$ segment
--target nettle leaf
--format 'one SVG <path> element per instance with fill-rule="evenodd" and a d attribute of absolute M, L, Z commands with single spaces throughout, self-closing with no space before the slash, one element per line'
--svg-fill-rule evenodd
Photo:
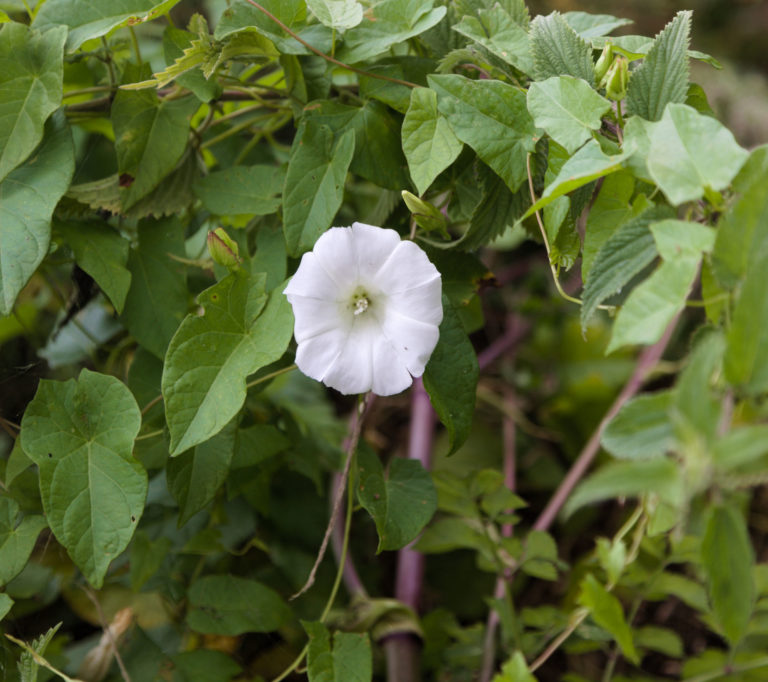
<path fill-rule="evenodd" d="M 31 29 L 21 23 L 11 22 L 0 27 L 0 101 L 2 105 L 0 112 L 0 181 L 25 160 L 38 145 L 43 137 L 45 120 L 60 106 L 62 99 L 63 67 L 63 48 L 67 30 L 57 27 L 43 33 Z"/>
<path fill-rule="evenodd" d="M 378 456 L 369 450 L 362 448 L 358 454 L 359 469 L 358 496 L 361 504 L 374 519 L 379 537 L 378 552 L 400 549 L 413 540 L 430 520 L 437 508 L 437 493 L 429 473 L 415 460 L 395 458 L 390 461 L 388 476 L 386 476 Z"/>
<path fill-rule="evenodd" d="M 678 12 L 675 18 L 658 34 L 652 47 L 639 67 L 632 72 L 627 91 L 627 105 L 629 114 L 636 114 L 649 121 L 659 121 L 668 103 L 684 103 L 687 95 L 689 71 L 687 51 L 689 43 L 692 11 L 686 10 Z"/>
<path fill-rule="evenodd" d="M 599 305 L 607 298 L 617 293 L 636 275 L 652 262 L 657 255 L 657 249 L 650 227 L 651 223 L 670 217 L 671 210 L 664 207 L 654 207 L 644 211 L 623 225 L 606 241 L 598 252 L 583 291 L 583 304 L 581 312 L 581 322 L 583 329 Z"/>
<path fill-rule="evenodd" d="M 714 118 L 700 114 L 692 108 L 683 104 L 669 104 L 661 120 L 650 127 L 647 166 L 651 176 L 673 205 L 700 199 L 707 190 L 723 190 L 729 185 L 749 155 L 735 140 L 732 133 Z"/>
<path fill-rule="evenodd" d="M 317 17 L 320 22 L 331 29 L 342 30 L 353 28 L 363 21 L 363 6 L 356 0 L 307 0 L 307 6 L 312 13 Z"/>
<path fill-rule="evenodd" d="M 201 293 L 197 300 L 202 311 L 186 317 L 171 341 L 166 356 L 162 381 L 162 390 L 171 439 L 170 452 L 175 456 L 194 446 L 204 442 L 222 430 L 240 410 L 246 398 L 246 378 L 261 368 L 280 358 L 286 349 L 293 333 L 293 318 L 290 305 L 279 287 L 267 295 L 265 291 L 266 274 L 252 275 L 238 270 Z"/>
<path fill-rule="evenodd" d="M 237 636 L 247 632 L 270 632 L 276 630 L 291 619 L 291 610 L 277 592 L 257 581 L 229 575 L 213 575 L 203 577 L 195 581 L 188 590 L 189 610 L 187 614 L 187 623 L 192 630 L 207 634 L 230 636 Z"/>
<path fill-rule="evenodd" d="M 50 242 L 51 228 L 50 221 L 57 203 L 66 191 L 74 172 L 74 151 L 71 133 L 63 113 L 52 116 L 46 124 L 43 140 L 32 156 L 6 176 L 0 183 L 0 316 L 11 313 L 16 298 L 47 254 Z"/>
<path fill-rule="evenodd" d="M 478 156 L 504 180 L 512 191 L 516 190 L 527 178 L 526 161 L 527 154 L 533 151 L 540 136 L 527 110 L 525 92 L 498 80 L 473 80 L 457 75 L 436 75 L 428 77 L 429 85 L 438 95 L 438 110 L 447 117 L 453 131 L 459 139 L 474 149 Z"/>
<path fill-rule="evenodd" d="M 452 26 L 453 30 L 475 42 L 499 58 L 531 77 L 534 72 L 534 66 L 527 27 L 522 25 L 517 21 L 501 6 L 495 6 L 487 9 L 482 9 L 477 12 L 477 16 L 464 16 L 457 25 Z"/>
<path fill-rule="evenodd" d="M 217 215 L 240 215 L 244 214 L 261 216 L 274 213 L 281 204 L 281 193 L 284 175 L 278 167 L 266 165 L 256 165 L 252 166 L 235 166 L 219 171 L 215 171 L 200 179 L 194 184 L 194 193 L 208 211 Z"/>
<path fill-rule="evenodd" d="M 337 57 L 345 63 L 358 63 L 382 53 L 394 46 L 404 42 L 435 26 L 447 14 L 444 6 L 433 7 L 435 0 L 421 0 L 417 3 L 412 0 L 384 0 L 369 9 L 361 23 L 345 33 L 343 46 L 338 52 Z"/>
<path fill-rule="evenodd" d="M 189 133 L 189 119 L 201 103 L 193 96 L 161 102 L 155 91 L 117 90 L 111 110 L 111 117 L 115 135 L 115 145 L 120 176 L 122 210 L 128 210 L 157 186 L 177 165 L 184 153 Z"/>
<path fill-rule="evenodd" d="M 216 51 L 213 47 L 210 38 L 206 35 L 207 40 L 187 31 L 168 26 L 163 35 L 163 48 L 165 59 L 170 65 L 163 73 L 182 86 L 192 91 L 200 101 L 207 102 L 218 97 L 221 91 L 221 87 L 215 79 L 207 79 L 201 69 Z M 156 80 L 159 74 L 155 74 Z"/>
<path fill-rule="evenodd" d="M 334 142 L 334 134 L 330 128 L 309 118 L 294 142 L 285 179 L 283 207 L 283 219 L 285 239 L 288 253 L 293 256 L 297 256 L 313 247 L 319 236 L 329 228 L 342 203 L 346 176 L 355 151 L 355 132 L 349 129 Z"/>
<path fill-rule="evenodd" d="M 126 386 L 116 378 L 83 369 L 77 380 L 71 379 L 65 382 L 42 380 L 23 417 L 21 435 L 23 449 L 39 468 L 41 497 L 47 520 L 54 534 L 92 585 L 100 589 L 110 562 L 126 548 L 143 512 L 147 489 L 147 476 L 143 466 L 132 457 L 133 444 L 141 424 L 141 416 L 134 397 Z"/>
<path fill-rule="evenodd" d="M 21 516 L 18 502 L 8 497 L 0 497 L 0 586 L 4 586 L 23 570 L 34 548 L 38 535 L 47 525 L 45 518 L 39 515 Z"/>
<path fill-rule="evenodd" d="M 131 274 L 131 282 L 121 317 L 123 323 L 140 344 L 159 358 L 163 358 L 170 341 L 188 309 L 188 295 L 184 267 L 172 257 L 185 257 L 183 225 L 177 219 L 167 219 L 160 221 L 140 221 L 138 228 L 138 246 L 129 253 L 128 268 Z"/>
<path fill-rule="evenodd" d="M 443 300 L 444 316 L 439 328 L 440 335 L 438 343 L 425 369 L 423 381 L 433 407 L 448 431 L 450 443 L 449 454 L 455 452 L 466 440 L 471 430 L 476 398 L 476 388 L 479 374 L 479 370 L 474 349 L 461 323 L 461 318 L 444 295 Z"/>
<path fill-rule="evenodd" d="M 713 614 L 724 635 L 732 645 L 736 645 L 746 632 L 754 606 L 755 594 L 752 572 L 754 557 L 749 535 L 742 514 L 732 506 L 716 505 L 710 512 L 701 546 L 701 558 L 707 577 L 709 599 Z"/>
<path fill-rule="evenodd" d="M 633 290 L 621 308 L 614 323 L 612 335 L 606 353 L 629 344 L 652 344 L 659 340 L 669 323 L 684 306 L 696 278 L 703 253 L 711 251 L 715 241 L 715 231 L 711 228 L 700 224 L 674 220 L 665 220 L 650 226 L 662 262 L 659 268 Z"/>
<path fill-rule="evenodd" d="M 301 621 L 303 626 L 309 637 L 307 656 L 307 671 L 309 682 L 369 682 L 372 678 L 372 655 L 368 633 L 335 632 L 333 636 L 333 648 L 331 648 L 331 639 L 328 629 L 320 622 Z"/>
<path fill-rule="evenodd" d="M 543 80 L 553 76 L 568 75 L 585 80 L 590 86 L 594 84 L 594 66 L 592 58 L 592 47 L 571 27 L 560 13 L 555 11 L 546 16 L 542 15 L 536 16 L 531 23 L 530 37 L 536 80 Z"/>
<path fill-rule="evenodd" d="M 410 103 L 402 125 L 402 147 L 406 157 L 413 182 L 419 194 L 423 195 L 438 175 L 455 161 L 463 147 L 462 142 L 454 134 L 447 120 L 439 114 L 437 106 L 437 95 L 433 90 L 426 88 L 414 88 L 411 92 Z"/>
<path fill-rule="evenodd" d="M 601 96 L 583 80 L 567 76 L 555 76 L 543 81 L 531 83 L 527 96 L 527 106 L 536 126 L 542 128 L 571 154 L 592 137 L 592 132 L 601 129 L 601 118 L 611 107 L 611 102 Z"/>
<path fill-rule="evenodd" d="M 234 453 L 237 429 L 237 420 L 233 420 L 222 430 L 210 439 L 172 459 L 167 463 L 166 472 L 169 490 L 179 505 L 179 526 L 183 526 L 190 518 L 213 500 L 219 488 L 227 478 Z"/>
<path fill-rule="evenodd" d="M 667 453 L 675 442 L 674 427 L 669 415 L 674 403 L 674 397 L 672 391 L 661 391 L 657 393 L 637 396 L 626 403 L 606 427 L 601 437 L 601 446 L 618 459 L 646 459 L 660 457 Z"/>
<path fill-rule="evenodd" d="M 561 16 L 568 24 L 572 28 L 585 40 L 590 40 L 593 38 L 606 35 L 619 27 L 632 24 L 632 20 L 624 18 L 618 18 L 614 16 L 605 14 L 595 14 L 579 11 L 570 11 L 565 13 Z"/>
<path fill-rule="evenodd" d="M 32 24 L 33 28 L 44 29 L 53 26 L 62 25 L 68 28 L 67 48 L 71 53 L 88 40 L 102 36 L 119 27 L 139 24 L 153 19 L 169 11 L 180 0 L 164 0 L 160 2 L 153 0 L 111 0 L 108 7 L 91 0 L 51 0 L 40 7 Z"/>
<path fill-rule="evenodd" d="M 118 313 L 122 312 L 131 281 L 131 273 L 126 267 L 129 251 L 129 243 L 106 223 L 93 221 L 55 221 L 55 229 L 74 252 L 77 264 L 94 279 L 104 293 L 108 296 Z"/>

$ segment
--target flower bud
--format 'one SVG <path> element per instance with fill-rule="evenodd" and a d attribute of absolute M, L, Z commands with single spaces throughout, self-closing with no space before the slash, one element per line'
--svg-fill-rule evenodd
<path fill-rule="evenodd" d="M 621 56 L 617 56 L 606 75 L 606 96 L 615 101 L 621 101 L 626 96 L 629 77 L 629 71 L 627 59 Z"/>
<path fill-rule="evenodd" d="M 426 231 L 438 230 L 444 234 L 447 234 L 447 225 L 445 217 L 435 206 L 407 191 L 403 190 L 401 194 L 406 205 L 411 212 L 414 220 L 418 225 Z"/>
<path fill-rule="evenodd" d="M 239 256 L 239 249 L 238 245 L 226 232 L 223 228 L 217 228 L 216 230 L 208 232 L 207 239 L 207 244 L 210 255 L 214 262 L 231 270 L 235 270 L 240 266 L 241 260 Z"/>
<path fill-rule="evenodd" d="M 595 78 L 598 84 L 598 88 L 604 85 L 603 80 L 609 69 L 613 60 L 613 45 L 609 41 L 604 47 L 600 56 L 594 68 Z"/>

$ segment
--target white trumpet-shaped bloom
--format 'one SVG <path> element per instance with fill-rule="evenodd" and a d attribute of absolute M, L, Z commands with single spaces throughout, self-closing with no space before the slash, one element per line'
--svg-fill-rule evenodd
<path fill-rule="evenodd" d="M 296 364 L 303 373 L 345 394 L 354 394 L 370 391 L 383 396 L 399 393 L 410 386 L 414 377 L 421 376 L 438 340 L 438 327 L 443 317 L 440 274 L 421 248 L 411 241 L 402 241 L 395 230 L 355 223 L 350 227 L 333 227 L 320 237 L 311 252 L 305 253 L 297 270 L 284 292 L 292 306 L 295 318 L 294 334 L 297 342 Z"/>

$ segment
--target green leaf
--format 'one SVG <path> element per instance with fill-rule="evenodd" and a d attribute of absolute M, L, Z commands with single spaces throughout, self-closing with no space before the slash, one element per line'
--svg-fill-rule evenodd
<path fill-rule="evenodd" d="M 347 129 L 334 143 L 334 135 L 329 127 L 309 119 L 294 142 L 285 179 L 283 208 L 284 212 L 283 220 L 285 239 L 288 253 L 295 257 L 312 248 L 319 236 L 329 228 L 342 203 L 346 177 L 355 149 L 355 132 Z"/>
<path fill-rule="evenodd" d="M 423 195 L 438 175 L 455 161 L 462 149 L 462 144 L 454 134 L 446 119 L 438 113 L 436 92 L 427 88 L 414 88 L 411 92 L 410 103 L 402 125 L 402 147 L 407 160 L 412 180 L 420 195 Z"/>
<path fill-rule="evenodd" d="M 542 128 L 571 154 L 592 137 L 592 132 L 601 129 L 601 118 L 611 107 L 611 103 L 596 92 L 583 80 L 567 76 L 555 76 L 543 81 L 531 83 L 528 91 L 527 100 L 528 109 L 537 127 Z"/>
<path fill-rule="evenodd" d="M 418 461 L 394 457 L 390 462 L 388 478 L 384 476 L 384 471 L 377 455 L 363 448 L 358 454 L 359 467 L 358 496 L 361 504 L 374 519 L 379 537 L 378 552 L 400 549 L 413 540 L 430 520 L 437 508 L 437 492 L 429 474 Z"/>
<path fill-rule="evenodd" d="M 703 197 L 706 190 L 721 190 L 727 187 L 746 160 L 748 152 L 738 145 L 730 131 L 713 118 L 701 114 L 685 104 L 669 104 L 659 122 L 650 127 L 650 144 L 647 161 L 648 172 L 674 206 Z"/>
<path fill-rule="evenodd" d="M 4 586 L 23 570 L 34 548 L 38 535 L 47 525 L 45 518 L 39 515 L 24 516 L 20 521 L 19 516 L 20 512 L 18 503 L 9 497 L 0 497 L 0 586 Z"/>
<path fill-rule="evenodd" d="M 89 0 L 51 0 L 41 5 L 32 24 L 33 28 L 44 29 L 52 26 L 61 25 L 68 27 L 67 49 L 71 52 L 75 50 L 88 40 L 105 35 L 114 29 L 125 26 L 131 26 L 148 21 L 168 12 L 180 0 L 164 0 L 160 2 L 153 0 L 111 0 L 108 6 Z"/>
<path fill-rule="evenodd" d="M 126 297 L 130 288 L 131 274 L 126 267 L 129 251 L 129 243 L 108 225 L 103 222 L 89 221 L 56 221 L 55 228 L 72 250 L 79 266 L 94 279 L 104 293 L 108 296 L 118 313 L 122 313 Z"/>
<path fill-rule="evenodd" d="M 120 89 L 115 96 L 111 111 L 111 118 L 114 131 L 121 190 L 121 203 L 123 210 L 127 210 L 159 185 L 162 180 L 172 172 L 182 158 L 187 145 L 190 118 L 201 103 L 193 96 L 178 99 L 161 101 L 154 91 L 134 91 Z"/>
<path fill-rule="evenodd" d="M 458 314 L 444 295 L 443 300 L 444 316 L 439 328 L 440 335 L 438 343 L 426 367 L 423 379 L 424 387 L 429 395 L 432 405 L 441 421 L 445 425 L 449 435 L 450 445 L 449 454 L 455 452 L 466 440 L 471 430 L 476 398 L 476 389 L 479 373 L 477 360 L 472 344 L 463 328 Z"/>
<path fill-rule="evenodd" d="M 588 573 L 581 582 L 581 590 L 578 602 L 588 609 L 593 620 L 612 635 L 625 657 L 635 664 L 639 664 L 639 657 L 633 642 L 631 630 L 625 619 L 621 604 L 616 597 L 607 591 L 596 579 L 592 574 Z"/>
<path fill-rule="evenodd" d="M 193 583 L 188 592 L 189 608 L 187 615 L 187 623 L 192 630 L 207 634 L 230 636 L 237 636 L 247 632 L 270 632 L 278 629 L 291 618 L 291 611 L 281 597 L 272 589 L 254 580 L 228 575 L 212 575 L 200 578 Z"/>
<path fill-rule="evenodd" d="M 0 26 L 0 103 L 0 182 L 27 158 L 38 145 L 43 137 L 45 120 L 60 106 L 62 99 L 63 65 L 63 47 L 67 31 L 59 26 L 42 34 L 20 23 L 12 22 Z"/>
<path fill-rule="evenodd" d="M 711 251 L 716 234 L 712 228 L 695 223 L 673 220 L 666 220 L 653 224 L 650 228 L 663 261 L 659 268 L 633 290 L 621 308 L 615 320 L 611 339 L 605 352 L 609 353 L 625 345 L 636 344 L 652 344 L 658 341 L 673 318 L 683 308 L 698 273 L 702 252 Z"/>
<path fill-rule="evenodd" d="M 344 34 L 344 43 L 337 55 L 338 59 L 345 63 L 358 63 L 384 52 L 392 47 L 420 34 L 436 25 L 447 14 L 444 5 L 433 8 L 434 0 L 384 0 L 368 10 L 362 23 Z"/>
<path fill-rule="evenodd" d="M 189 651 L 183 651 L 175 655 L 172 660 L 175 669 L 174 676 L 181 674 L 181 679 L 177 682 L 228 682 L 243 670 L 228 654 L 215 650 L 202 648 Z"/>
<path fill-rule="evenodd" d="M 372 653 L 367 633 L 358 633 L 336 632 L 333 637 L 333 648 L 331 648 L 331 639 L 327 628 L 320 622 L 301 621 L 309 637 L 307 656 L 307 671 L 309 682 L 370 682 L 372 678 Z"/>
<path fill-rule="evenodd" d="M 267 295 L 264 290 L 265 275 L 251 275 L 238 270 L 200 294 L 197 300 L 201 310 L 186 317 L 171 341 L 166 356 L 162 381 L 162 390 L 171 439 L 170 452 L 173 457 L 209 439 L 224 428 L 242 407 L 246 396 L 246 377 L 283 356 L 292 335 L 293 319 L 290 305 L 279 287 Z"/>
<path fill-rule="evenodd" d="M 602 434 L 601 441 L 603 448 L 619 459 L 645 459 L 663 456 L 675 443 L 673 424 L 670 419 L 669 411 L 673 404 L 673 394 L 669 391 L 661 391 L 656 393 L 638 396 L 627 402 L 609 423 Z"/>
<path fill-rule="evenodd" d="M 48 252 L 51 231 L 50 220 L 57 203 L 66 191 L 74 171 L 74 151 L 70 129 L 63 114 L 56 114 L 46 124 L 43 140 L 39 148 L 20 166 L 16 168 L 0 182 L 0 316 L 9 314 L 19 293 L 36 270 Z"/>
<path fill-rule="evenodd" d="M 210 439 L 170 460 L 167 465 L 166 472 L 169 490 L 179 505 L 179 527 L 183 526 L 190 518 L 213 500 L 219 488 L 227 478 L 234 453 L 237 428 L 237 421 L 233 420 L 230 424 Z"/>
<path fill-rule="evenodd" d="M 117 378 L 82 369 L 78 380 L 71 379 L 65 382 L 42 380 L 35 396 L 26 409 L 22 422 L 21 439 L 24 450 L 39 467 L 41 497 L 47 520 L 54 534 L 93 586 L 99 589 L 111 561 L 125 549 L 143 512 L 147 488 L 147 476 L 142 466 L 132 456 L 133 443 L 141 424 L 139 409 L 129 389 Z"/>
<path fill-rule="evenodd" d="M 166 558 L 173 543 L 169 537 L 163 535 L 153 542 L 145 531 L 138 529 L 134 535 L 130 548 L 130 584 L 133 591 L 138 592 L 149 579 L 156 575 Z"/>
<path fill-rule="evenodd" d="M 679 470 L 675 462 L 667 458 L 656 458 L 647 460 L 621 461 L 608 464 L 586 478 L 575 490 L 564 507 L 563 514 L 568 516 L 581 507 L 595 502 L 623 497 L 636 497 L 648 493 L 657 494 L 662 500 L 675 504 L 682 495 L 682 483 Z"/>
<path fill-rule="evenodd" d="M 341 31 L 355 27 L 363 21 L 363 6 L 356 0 L 307 0 L 307 6 L 311 12 L 315 15 L 322 24 L 332 29 Z"/>
<path fill-rule="evenodd" d="M 266 165 L 255 165 L 253 166 L 235 166 L 211 173 L 197 181 L 194 186 L 194 193 L 208 211 L 217 215 L 268 215 L 275 212 L 282 202 L 280 196 L 284 177 L 279 168 Z"/>
<path fill-rule="evenodd" d="M 672 658 L 682 658 L 684 655 L 684 649 L 682 640 L 679 634 L 673 630 L 666 628 L 649 625 L 634 629 L 634 642 L 638 648 L 651 650 Z"/>
<path fill-rule="evenodd" d="M 686 10 L 678 12 L 674 19 L 658 34 L 652 47 L 645 57 L 642 64 L 632 72 L 628 85 L 627 98 L 628 112 L 651 121 L 659 121 L 668 103 L 684 103 L 687 95 L 689 71 L 687 52 L 689 42 L 692 11 Z M 699 143 L 703 142 L 706 138 L 700 138 Z"/>
<path fill-rule="evenodd" d="M 210 49 L 210 40 L 197 39 L 193 33 L 168 26 L 163 35 L 163 48 L 165 59 L 171 64 L 163 73 L 171 72 L 177 84 L 191 90 L 200 101 L 207 102 L 220 96 L 221 88 L 215 78 L 207 79 L 202 70 L 211 51 L 218 52 Z M 219 52 L 217 59 L 221 56 Z"/>
<path fill-rule="evenodd" d="M 713 462 L 719 472 L 730 472 L 749 465 L 757 461 L 762 466 L 764 462 L 760 462 L 768 452 L 768 425 L 762 424 L 747 426 L 742 426 L 733 429 L 717 440 L 712 451 Z"/>
<path fill-rule="evenodd" d="M 505 9 L 498 5 L 487 9 L 482 9 L 477 12 L 477 17 L 468 15 L 463 17 L 452 29 L 477 43 L 497 57 L 521 71 L 527 75 L 532 76 L 534 72 L 534 67 L 527 28 L 518 23 Z"/>
<path fill-rule="evenodd" d="M 754 560 L 752 547 L 742 514 L 731 506 L 719 505 L 711 509 L 702 540 L 701 558 L 707 577 L 709 600 L 715 619 L 732 646 L 737 644 L 745 634 L 754 606 L 754 585 L 752 575 Z"/>
<path fill-rule="evenodd" d="M 527 177 L 526 155 L 534 150 L 539 135 L 527 110 L 525 92 L 498 80 L 473 80 L 457 75 L 436 75 L 428 77 L 428 82 L 438 97 L 438 110 L 447 117 L 453 131 L 459 139 L 474 149 L 478 156 L 504 180 L 512 191 L 516 190 Z"/>
<path fill-rule="evenodd" d="M 569 75 L 586 81 L 590 86 L 594 85 L 594 66 L 592 58 L 592 48 L 567 22 L 559 12 L 553 12 L 547 16 L 537 15 L 531 23 L 530 32 L 531 49 L 534 62 L 536 80 L 544 80 L 553 76 Z"/>
<path fill-rule="evenodd" d="M 649 228 L 652 223 L 669 216 L 670 210 L 662 207 L 653 207 L 643 212 L 617 229 L 598 251 L 584 288 L 581 315 L 582 328 L 586 328 L 587 323 L 599 305 L 607 298 L 615 294 L 656 257 L 657 251 L 653 235 Z"/>
<path fill-rule="evenodd" d="M 0 593 L 0 622 L 7 615 L 14 603 L 14 601 L 5 593 Z"/>
<path fill-rule="evenodd" d="M 138 227 L 139 246 L 129 253 L 128 268 L 131 274 L 131 285 L 126 298 L 121 320 L 140 344 L 159 358 L 163 358 L 170 341 L 188 309 L 188 296 L 184 269 L 172 256 L 185 257 L 184 228 L 178 220 L 168 219 L 160 221 L 141 221 Z"/>
<path fill-rule="evenodd" d="M 524 656 L 520 651 L 516 651 L 510 659 L 503 664 L 501 672 L 493 677 L 492 682 L 537 682 L 535 677 L 531 673 L 526 663 Z"/>
<path fill-rule="evenodd" d="M 579 11 L 570 11 L 564 13 L 562 16 L 571 28 L 587 41 L 593 38 L 606 35 L 619 27 L 632 24 L 632 20 L 605 14 L 595 14 Z"/>

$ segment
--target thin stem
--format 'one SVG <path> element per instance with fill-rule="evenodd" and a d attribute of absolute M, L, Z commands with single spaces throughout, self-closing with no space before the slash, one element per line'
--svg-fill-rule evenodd
<path fill-rule="evenodd" d="M 294 370 L 298 368 L 296 364 L 293 364 L 280 369 L 258 378 L 246 384 L 247 389 L 270 380 L 276 377 Z"/>
<path fill-rule="evenodd" d="M 113 90 L 112 86 L 96 86 L 88 87 L 80 89 L 65 91 L 63 94 L 63 99 L 67 99 L 69 98 L 100 92 L 109 92 Z"/>
<path fill-rule="evenodd" d="M 139 66 L 143 65 L 143 62 L 136 33 L 133 26 L 130 25 L 128 26 L 135 55 Z"/>
<path fill-rule="evenodd" d="M 261 5 L 253 0 L 245 0 L 250 4 L 274 21 L 277 25 L 289 35 L 315 54 L 329 62 L 348 70 L 365 76 L 387 81 L 413 88 L 419 87 L 418 84 L 403 80 L 365 71 L 344 63 L 331 56 L 324 53 L 310 44 L 294 32 L 265 8 Z"/>
<path fill-rule="evenodd" d="M 164 433 L 164 429 L 159 429 L 146 434 L 140 435 L 136 437 L 135 441 L 143 440 L 153 438 Z"/>
<path fill-rule="evenodd" d="M 94 604 L 101 626 L 109 641 L 114 652 L 114 655 L 122 676 L 125 682 L 132 682 L 131 678 L 125 666 L 121 655 L 119 651 L 118 644 L 113 634 L 111 625 L 107 623 L 101 606 L 93 590 L 88 586 L 81 587 L 89 599 Z"/>
<path fill-rule="evenodd" d="M 158 395 L 149 402 L 141 411 L 142 418 L 150 409 L 163 400 L 163 395 Z"/>
<path fill-rule="evenodd" d="M 517 314 L 510 317 L 505 333 L 494 340 L 490 345 L 478 354 L 478 364 L 481 371 L 487 368 L 500 357 L 514 349 L 518 344 L 530 330 L 531 324 Z"/>

